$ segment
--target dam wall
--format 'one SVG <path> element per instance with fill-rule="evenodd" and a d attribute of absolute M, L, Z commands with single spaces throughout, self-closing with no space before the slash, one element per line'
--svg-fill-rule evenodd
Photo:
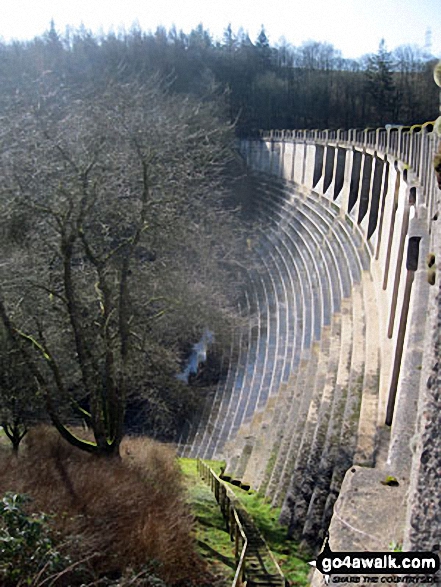
<path fill-rule="evenodd" d="M 289 534 L 309 550 L 317 550 L 329 528 L 332 550 L 387 550 L 391 543 L 428 550 L 439 548 L 441 524 L 422 522 L 425 514 L 441 496 L 434 485 L 441 469 L 439 431 L 440 397 L 438 383 L 439 321 L 440 194 L 431 162 L 440 142 L 431 123 L 416 126 L 344 131 L 272 131 L 240 142 L 240 151 L 247 164 L 254 189 L 255 208 L 261 220 L 262 231 L 255 245 L 261 265 L 248 271 L 249 286 L 241 310 L 246 326 L 238 329 L 228 375 L 208 402 L 201 420 L 181 446 L 183 455 L 227 459 L 227 472 L 268 497 L 275 506 L 281 506 L 281 522 L 287 525 Z"/>

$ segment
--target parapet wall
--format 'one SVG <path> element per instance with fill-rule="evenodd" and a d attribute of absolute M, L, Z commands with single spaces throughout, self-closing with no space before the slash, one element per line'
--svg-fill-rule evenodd
<path fill-rule="evenodd" d="M 335 209 L 356 243 L 361 239 L 369 260 L 361 280 L 366 318 L 361 330 L 363 353 L 361 376 L 361 398 L 352 463 L 376 467 L 372 474 L 353 466 L 343 484 L 338 517 L 334 516 L 331 526 L 331 546 L 336 550 L 354 550 L 361 539 L 373 550 L 385 549 L 391 541 L 416 549 L 435 550 L 439 545 L 441 532 L 440 509 L 441 497 L 435 481 L 441 470 L 441 442 L 439 438 L 441 400 L 439 390 L 439 280 L 437 271 L 441 257 L 441 242 L 438 216 L 440 199 L 432 164 L 439 142 L 431 123 L 419 126 L 369 130 L 329 131 L 276 131 L 265 133 L 257 140 L 242 140 L 240 149 L 250 168 L 285 181 L 302 198 L 313 198 L 326 209 Z M 299 482 L 293 479 L 284 499 L 284 521 L 292 525 L 298 538 L 307 538 L 308 515 L 302 517 Z M 362 510 L 368 508 L 374 523 L 369 532 L 363 531 Z M 397 478 L 400 489 L 379 485 L 384 476 Z M 320 499 L 315 478 L 308 500 Z M 259 445 L 259 434 L 255 425 L 251 443 L 254 448 Z M 252 468 L 242 467 L 252 485 L 254 480 Z M 357 286 L 354 282 L 350 304 L 357 303 Z M 307 475 L 307 468 L 300 466 L 297 458 L 297 475 Z M 342 377 L 340 368 L 333 383 L 335 392 Z M 334 417 L 333 400 L 329 400 L 330 420 Z M 310 501 L 302 507 L 311 513 L 314 504 Z M 326 484 L 327 497 L 337 486 Z M 260 433 L 268 440 L 268 428 L 260 428 Z M 306 446 L 304 430 L 298 450 Z M 307 419 L 321 417 L 308 410 Z M 363 446 L 372 458 L 363 459 Z M 376 514 L 386 507 L 390 515 Z M 328 393 L 326 384 L 322 384 L 323 395 Z M 353 376 L 354 361 L 350 368 L 349 378 Z M 353 324 L 357 322 L 357 313 L 353 311 Z M 271 427 L 276 420 L 266 417 Z M 317 443 L 316 427 L 312 441 Z M 296 516 L 302 518 L 300 526 L 296 522 Z M 363 493 L 357 479 L 362 479 Z M 325 434 L 330 435 L 329 421 Z M 424 514 L 431 520 L 423 523 Z"/>

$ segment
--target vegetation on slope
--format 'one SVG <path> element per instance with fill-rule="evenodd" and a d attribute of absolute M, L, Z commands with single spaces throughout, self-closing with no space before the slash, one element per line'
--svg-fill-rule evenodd
<path fill-rule="evenodd" d="M 0 553 L 0 584 L 5 587 L 16 587 L 21 585 L 86 586 L 125 586 L 190 587 L 216 584 L 213 575 L 206 570 L 206 565 L 195 551 L 192 530 L 192 515 L 186 502 L 182 479 L 173 451 L 146 438 L 125 440 L 122 446 L 123 460 L 98 459 L 70 446 L 52 429 L 40 428 L 29 432 L 25 442 L 25 449 L 16 457 L 9 448 L 0 450 Z"/>
<path fill-rule="evenodd" d="M 216 333 L 210 352 L 219 357 L 228 346 L 235 317 L 241 279 L 237 259 L 247 255 L 241 226 L 231 206 L 227 206 L 226 168 L 232 158 L 234 133 L 216 99 L 178 98 L 169 92 L 164 81 L 154 76 L 142 84 L 134 79 L 120 85 L 113 76 L 70 84 L 50 70 L 36 80 L 23 75 L 13 79 L 15 90 L 10 93 L 0 90 L 0 216 L 0 253 L 5 260 L 0 269 L 0 338 L 8 343 L 0 348 L 0 419 L 7 430 L 16 426 L 18 439 L 43 404 L 52 422 L 64 438 L 82 450 L 99 454 L 117 454 L 124 430 L 136 428 L 162 439 L 177 439 L 184 423 L 198 411 L 205 390 L 191 387 L 177 379 L 191 348 L 207 327 Z M 92 444 L 72 435 L 65 423 L 84 420 L 94 433 Z M 219 367 L 208 383 L 214 383 L 219 375 Z"/>
<path fill-rule="evenodd" d="M 54 429 L 40 427 L 31 430 L 24 442 L 24 449 L 17 455 L 2 441 L 0 448 L 0 552 L 0 584 L 6 587 L 51 585 L 72 587 L 76 585 L 181 587 L 204 586 L 228 587 L 235 573 L 234 549 L 219 508 L 210 489 L 197 475 L 196 460 L 180 458 L 178 467 L 172 450 L 145 438 L 127 439 L 122 444 L 122 460 L 98 459 L 75 449 L 58 436 Z M 269 545 L 291 585 L 305 586 L 308 572 L 307 563 L 297 556 L 295 545 L 286 539 L 286 533 L 277 523 L 277 513 L 257 495 L 235 488 L 237 494 Z M 212 466 L 219 472 L 220 463 L 213 461 Z"/>
<path fill-rule="evenodd" d="M 208 563 L 212 571 L 217 573 L 221 585 L 230 586 L 236 569 L 233 545 L 227 532 L 222 514 L 211 490 L 198 474 L 195 459 L 179 458 L 179 465 L 184 475 L 189 503 L 194 517 L 194 530 L 199 553 Z"/>
<path fill-rule="evenodd" d="M 193 459 L 179 459 L 180 465 L 186 476 L 190 500 L 196 520 L 196 530 L 201 554 L 213 565 L 223 566 L 225 575 L 225 565 L 228 567 L 234 564 L 233 549 L 218 506 L 210 489 L 198 476 L 196 465 L 197 461 Z M 278 523 L 280 512 L 277 508 L 272 508 L 268 502 L 256 492 L 243 490 L 236 486 L 229 485 L 253 520 L 274 555 L 286 578 L 294 586 L 306 586 L 310 568 L 294 542 L 287 539 L 287 530 Z M 205 461 L 216 473 L 221 473 L 222 462 L 216 461 Z"/>
<path fill-rule="evenodd" d="M 267 500 L 256 492 L 252 491 L 245 491 L 239 487 L 231 485 L 231 487 L 252 518 L 274 555 L 286 578 L 290 581 L 292 585 L 306 585 L 308 576 L 310 569 L 302 553 L 298 551 L 298 545 L 287 537 L 287 528 L 280 525 L 278 521 L 280 517 L 280 508 L 273 508 Z"/>

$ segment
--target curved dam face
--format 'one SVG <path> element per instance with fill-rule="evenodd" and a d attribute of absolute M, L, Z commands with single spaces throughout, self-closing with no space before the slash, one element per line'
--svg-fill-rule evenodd
<path fill-rule="evenodd" d="M 436 320 L 437 266 L 440 253 L 437 188 L 431 162 L 439 141 L 429 125 L 360 131 L 293 131 L 265 133 L 259 140 L 241 140 L 240 149 L 250 171 L 255 209 L 264 227 L 253 246 L 261 261 L 247 272 L 249 285 L 241 311 L 246 326 L 237 329 L 229 372 L 205 407 L 204 414 L 180 449 L 183 455 L 227 459 L 227 472 L 269 497 L 274 505 L 282 506 L 281 522 L 288 526 L 289 534 L 311 549 L 319 546 L 331 522 L 331 541 L 334 550 L 380 550 L 392 542 L 413 546 L 422 542 L 412 530 L 412 517 L 420 515 L 422 478 L 420 456 L 438 433 L 432 420 L 424 437 L 424 414 L 433 398 L 426 384 L 436 356 L 433 334 Z M 357 520 L 361 510 L 372 512 L 372 529 L 357 531 Z M 360 536 L 366 534 L 372 538 L 370 544 L 360 546 Z M 382 482 L 386 476 L 398 480 L 393 488 Z"/>

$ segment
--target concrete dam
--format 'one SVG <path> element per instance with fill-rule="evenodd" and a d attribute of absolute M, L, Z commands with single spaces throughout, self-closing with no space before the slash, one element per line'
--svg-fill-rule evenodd
<path fill-rule="evenodd" d="M 441 141 L 432 122 L 417 126 L 341 131 L 273 131 L 240 142 L 240 150 L 248 168 L 253 187 L 253 199 L 264 228 L 255 246 L 261 262 L 247 273 L 249 285 L 241 312 L 246 326 L 237 327 L 228 376 L 218 384 L 215 396 L 208 398 L 202 417 L 182 440 L 180 451 L 184 456 L 226 459 L 226 472 L 267 496 L 275 506 L 281 506 L 281 522 L 287 525 L 290 536 L 300 542 L 306 550 L 317 551 L 329 530 L 332 550 L 386 550 L 395 543 L 404 549 L 438 551 L 441 543 L 441 491 L 438 484 L 441 471 L 441 399 L 438 368 L 440 336 L 439 263 L 441 258 L 440 197 L 432 161 Z"/>

